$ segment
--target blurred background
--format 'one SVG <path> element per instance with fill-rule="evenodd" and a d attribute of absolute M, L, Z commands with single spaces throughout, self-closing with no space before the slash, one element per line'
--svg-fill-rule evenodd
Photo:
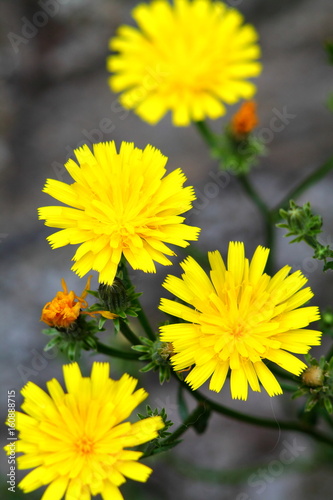
<path fill-rule="evenodd" d="M 230 240 L 245 241 L 248 257 L 263 240 L 262 220 L 256 208 L 248 199 L 234 176 L 229 176 L 224 188 L 213 180 L 218 166 L 209 157 L 207 148 L 194 128 L 173 128 L 169 115 L 154 127 L 144 123 L 136 115 L 123 111 L 108 86 L 105 61 L 108 54 L 108 41 L 120 24 L 131 23 L 130 10 L 140 2 L 115 0 L 7 0 L 1 0 L 0 162 L 1 188 L 0 261 L 1 289 L 0 314 L 2 330 L 1 343 L 1 421 L 5 420 L 7 409 L 7 390 L 16 390 L 17 410 L 21 402 L 19 391 L 28 379 L 41 386 L 52 377 L 62 380 L 61 365 L 66 361 L 56 352 L 43 353 L 48 338 L 41 334 L 40 312 L 44 304 L 52 299 L 60 287 L 61 277 L 79 296 L 86 283 L 69 270 L 74 248 L 64 248 L 52 251 L 45 239 L 52 231 L 37 220 L 36 208 L 49 204 L 51 199 L 41 191 L 47 177 L 69 181 L 63 165 L 77 146 L 103 141 L 133 141 L 140 149 L 151 143 L 167 156 L 170 171 L 180 166 L 196 189 L 198 198 L 189 222 L 202 228 L 200 240 L 194 245 L 204 252 L 217 249 L 225 255 Z M 328 96 L 333 90 L 332 70 L 323 47 L 325 40 L 333 38 L 333 2 L 329 0 L 282 0 L 278 2 L 259 0 L 229 0 L 228 4 L 239 9 L 259 31 L 264 69 L 258 81 L 257 103 L 260 122 L 257 133 L 266 143 L 269 153 L 251 173 L 251 179 L 269 206 L 276 206 L 293 187 L 332 155 L 332 114 L 327 107 Z M 283 398 L 270 398 L 264 394 L 251 394 L 247 403 L 230 400 L 228 385 L 214 399 L 234 408 L 278 420 L 275 430 L 259 429 L 218 416 L 212 417 L 205 435 L 199 437 L 191 428 L 175 450 L 146 461 L 155 470 L 147 484 L 129 482 L 121 489 L 126 499 L 165 500 L 184 499 L 235 500 L 332 498 L 331 471 L 311 439 L 279 431 L 278 418 L 291 418 L 298 412 L 300 401 L 286 404 Z M 282 229 L 278 229 L 276 269 L 286 264 L 302 270 L 315 294 L 314 305 L 332 306 L 333 273 L 322 274 L 322 266 L 312 259 L 312 250 L 303 244 L 289 245 Z M 298 205 L 310 201 L 315 211 L 324 217 L 323 244 L 333 244 L 333 173 L 297 199 Z M 179 272 L 176 259 L 173 268 L 159 268 L 155 276 L 138 272 L 131 274 L 154 327 L 164 318 L 157 308 L 162 292 L 161 284 L 166 274 Z M 175 384 L 171 382 L 160 387 L 154 374 L 140 375 L 140 382 L 150 393 L 149 404 L 154 408 L 164 407 L 176 426 L 179 421 Z M 5 483 L 9 465 L 3 453 L 1 459 L 2 483 L 1 498 L 13 498 Z M 112 364 L 112 376 L 118 378 L 124 370 L 137 376 L 137 368 L 115 360 Z M 80 362 L 84 374 L 88 374 L 93 360 L 106 358 L 87 354 Z M 282 114 L 288 117 L 278 133 L 271 129 L 271 119 Z M 237 106 L 226 117 L 210 124 L 217 132 L 227 123 Z M 22 497 L 33 500 L 41 497 L 40 490 Z M 289 453 L 289 465 L 282 461 L 284 449 Z M 242 471 L 242 481 L 236 482 L 235 469 Z M 108 334 L 100 334 L 101 340 L 108 343 Z M 3 428 L 2 441 L 6 441 L 7 431 Z M 320 356 L 320 349 L 313 349 L 313 355 Z M 181 259 L 187 254 L 176 251 Z M 13 497 L 21 498 L 18 490 Z"/>

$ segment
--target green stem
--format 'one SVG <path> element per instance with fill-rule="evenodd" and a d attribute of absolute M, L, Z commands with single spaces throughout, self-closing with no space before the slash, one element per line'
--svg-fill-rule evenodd
<path fill-rule="evenodd" d="M 138 314 L 138 318 L 141 325 L 147 335 L 147 336 L 150 340 L 154 341 L 156 340 L 156 336 L 154 331 L 150 324 L 148 319 L 138 299 L 135 300 L 137 304 L 140 309 L 137 314 Z"/>
<path fill-rule="evenodd" d="M 151 340 L 155 341 L 156 340 L 156 336 L 154 331 L 150 324 L 148 319 L 144 311 L 138 298 L 136 298 L 134 302 L 134 303 L 139 309 L 137 313 L 138 315 L 138 319 L 143 329 L 147 335 L 147 337 Z M 126 261 L 122 261 L 122 268 L 125 280 L 127 281 L 130 286 L 132 286 L 132 283 L 129 277 Z"/>
<path fill-rule="evenodd" d="M 194 124 L 202 137 L 209 146 L 211 148 L 215 148 L 217 145 L 216 137 L 215 136 L 210 129 L 205 121 L 196 121 L 198 122 L 194 122 Z"/>
<path fill-rule="evenodd" d="M 192 426 L 197 422 L 201 415 L 207 411 L 207 405 L 203 402 L 199 402 L 198 406 L 194 409 L 184 421 L 172 434 L 162 441 L 161 446 L 169 444 L 176 440 Z"/>
<path fill-rule="evenodd" d="M 262 199 L 253 186 L 250 182 L 248 178 L 245 174 L 239 174 L 237 177 L 242 186 L 246 192 L 252 200 L 256 205 L 262 214 L 266 219 L 270 219 L 270 211 L 268 207 L 264 201 Z"/>
<path fill-rule="evenodd" d="M 140 345 L 141 343 L 140 339 L 137 337 L 124 320 L 120 318 L 119 322 L 120 324 L 120 329 L 122 333 L 129 342 L 134 345 Z"/>
<path fill-rule="evenodd" d="M 129 352 L 121 351 L 112 347 L 111 347 L 99 342 L 96 343 L 97 352 L 103 354 L 105 354 L 112 357 L 115 357 L 123 359 L 138 360 L 139 356 L 139 354 L 134 352 Z"/>
<path fill-rule="evenodd" d="M 306 423 L 295 421 L 278 421 L 265 418 L 248 415 L 226 407 L 206 397 L 198 391 L 194 391 L 184 382 L 180 381 L 177 377 L 179 383 L 181 383 L 186 390 L 198 401 L 207 405 L 212 410 L 227 417 L 229 417 L 250 424 L 268 428 L 274 428 L 299 432 L 309 435 L 319 441 L 333 446 L 333 437 L 314 429 Z"/>
<path fill-rule="evenodd" d="M 272 223 L 272 213 L 261 197 L 254 188 L 245 174 L 239 174 L 237 177 L 243 188 L 255 205 L 257 206 L 263 217 L 265 226 L 265 244 L 270 250 L 270 254 L 267 263 L 266 270 L 268 274 L 272 274 L 272 270 L 274 259 L 274 231 L 275 229 Z M 194 123 L 200 134 L 212 150 L 213 149 L 217 149 L 217 143 L 216 136 L 211 131 L 205 121 L 200 121 Z M 219 159 L 223 161 L 223 157 Z"/>
<path fill-rule="evenodd" d="M 330 158 L 329 160 L 303 180 L 300 184 L 287 195 L 283 199 L 279 204 L 274 211 L 279 220 L 278 212 L 280 208 L 288 209 L 290 199 L 295 199 L 300 196 L 303 192 L 320 180 L 333 169 L 333 158 Z"/>

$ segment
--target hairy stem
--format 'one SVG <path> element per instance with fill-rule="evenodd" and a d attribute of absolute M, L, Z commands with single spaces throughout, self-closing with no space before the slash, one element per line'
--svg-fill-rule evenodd
<path fill-rule="evenodd" d="M 198 420 L 207 410 L 207 405 L 203 402 L 199 402 L 198 406 L 194 409 L 178 428 L 169 436 L 162 442 L 162 445 L 168 444 L 176 440 L 198 421 Z"/>
<path fill-rule="evenodd" d="M 96 348 L 98 353 L 105 354 L 112 357 L 115 357 L 123 359 L 134 360 L 138 360 L 138 359 L 140 355 L 139 354 L 134 352 L 134 351 L 130 352 L 122 351 L 106 345 L 98 341 L 96 344 Z"/>
<path fill-rule="evenodd" d="M 130 328 L 126 322 L 122 319 L 119 320 L 120 326 L 120 330 L 124 336 L 131 344 L 136 345 L 140 345 L 141 343 L 141 341 L 140 340 Z"/>
<path fill-rule="evenodd" d="M 178 381 L 197 401 L 207 405 L 207 407 L 219 414 L 250 424 L 268 428 L 273 428 L 277 429 L 294 431 L 306 434 L 312 437 L 318 441 L 323 442 L 332 446 L 333 446 L 333 437 L 315 429 L 305 422 L 297 421 L 278 421 L 266 418 L 258 417 L 242 413 L 224 406 L 206 397 L 198 391 L 194 391 L 184 382 L 180 381 L 177 376 Z"/>
<path fill-rule="evenodd" d="M 279 220 L 279 215 L 278 213 L 280 208 L 288 209 L 289 204 L 289 200 L 295 199 L 299 196 L 305 191 L 313 185 L 320 180 L 333 169 L 333 158 L 330 158 L 329 160 L 303 180 L 300 184 L 285 196 L 278 206 L 274 211 L 276 214 L 276 219 Z"/>
<path fill-rule="evenodd" d="M 156 336 L 154 331 L 150 324 L 148 319 L 144 311 L 138 298 L 136 298 L 134 303 L 139 309 L 137 313 L 138 315 L 138 319 L 141 325 L 147 336 L 150 340 L 156 340 Z M 122 264 L 122 268 L 125 280 L 126 280 L 131 287 L 132 283 L 130 279 L 127 267 L 125 260 Z"/>

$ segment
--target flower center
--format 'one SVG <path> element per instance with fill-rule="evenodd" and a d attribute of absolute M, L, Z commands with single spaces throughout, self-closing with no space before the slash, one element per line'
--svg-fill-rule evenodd
<path fill-rule="evenodd" d="M 76 441 L 75 446 L 77 452 L 81 455 L 87 455 L 93 453 L 94 449 L 94 441 L 86 436 L 83 436 Z"/>
<path fill-rule="evenodd" d="M 240 339 L 238 338 L 243 337 L 244 333 L 244 325 L 240 323 L 237 323 L 233 328 L 231 333 L 232 335 L 235 339 Z"/>

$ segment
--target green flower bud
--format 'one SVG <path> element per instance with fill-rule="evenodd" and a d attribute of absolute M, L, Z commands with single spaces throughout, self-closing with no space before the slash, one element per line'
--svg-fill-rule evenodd
<path fill-rule="evenodd" d="M 100 284 L 98 290 L 98 295 L 103 304 L 107 310 L 113 313 L 118 314 L 126 310 L 128 304 L 128 300 L 127 296 L 126 289 L 121 279 L 116 277 L 113 282 L 112 286 L 105 284 Z"/>

